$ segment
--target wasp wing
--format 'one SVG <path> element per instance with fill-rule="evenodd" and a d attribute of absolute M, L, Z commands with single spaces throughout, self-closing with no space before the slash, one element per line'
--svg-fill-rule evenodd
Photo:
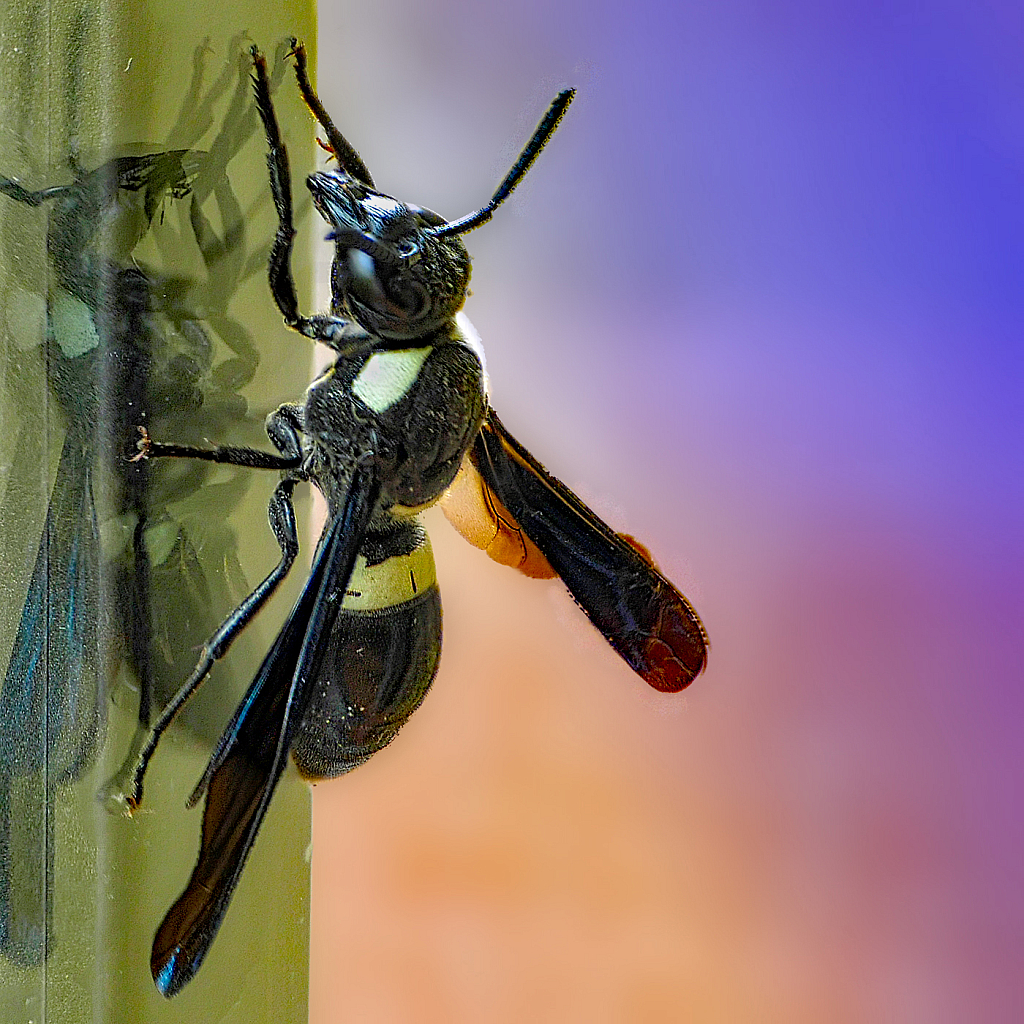
<path fill-rule="evenodd" d="M 286 762 L 292 741 L 300 725 L 323 660 L 327 637 L 334 625 L 359 547 L 380 491 L 370 470 L 356 470 L 342 512 L 328 523 L 322 536 L 307 583 L 224 734 L 195 795 L 207 789 L 199 859 L 186 888 L 166 915 L 155 936 L 151 959 L 153 979 L 163 995 L 172 996 L 194 977 L 213 942 Z"/>
<path fill-rule="evenodd" d="M 512 437 L 490 408 L 473 448 L 471 459 L 481 476 L 562 579 L 578 604 L 617 652 L 649 685 L 663 692 L 677 692 L 690 684 L 706 665 L 708 642 L 706 632 L 693 606 L 633 545 L 613 531 L 566 486 L 552 476 Z"/>

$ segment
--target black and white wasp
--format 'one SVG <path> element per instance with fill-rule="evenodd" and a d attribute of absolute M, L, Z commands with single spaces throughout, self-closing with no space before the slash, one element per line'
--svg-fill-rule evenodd
<path fill-rule="evenodd" d="M 437 670 L 441 643 L 441 609 L 429 540 L 415 515 L 445 495 L 445 511 L 469 539 L 531 575 L 559 575 L 581 608 L 628 664 L 656 689 L 673 693 L 688 685 L 705 667 L 708 637 L 690 603 L 660 574 L 640 545 L 615 533 L 514 440 L 488 405 L 480 356 L 456 318 L 466 296 L 471 261 L 460 236 L 486 222 L 518 184 L 550 137 L 573 97 L 572 89 L 559 93 L 506 177 L 485 207 L 454 222 L 376 191 L 371 174 L 322 107 L 308 80 L 304 49 L 296 43 L 291 51 L 302 96 L 322 128 L 339 169 L 311 174 L 306 183 L 335 243 L 330 313 L 301 315 L 289 266 L 294 234 L 289 164 L 272 104 L 265 57 L 253 47 L 255 101 L 267 136 L 270 183 L 280 222 L 268 265 L 270 289 L 288 327 L 335 350 L 336 360 L 308 389 L 302 403 L 282 405 L 267 418 L 267 431 L 277 454 L 239 447 L 199 448 L 141 439 L 140 457 L 188 457 L 282 473 L 269 505 L 270 524 L 282 551 L 279 563 L 206 643 L 196 669 L 156 724 L 140 758 L 128 802 L 141 801 L 143 775 L 163 730 L 290 570 L 299 550 L 292 496 L 297 483 L 310 482 L 323 493 L 329 510 L 307 583 L 222 736 L 189 804 L 206 794 L 199 859 L 186 888 L 164 919 L 155 937 L 150 966 L 159 991 L 171 997 L 194 976 L 211 946 L 289 755 L 311 780 L 341 775 L 387 745 L 423 699 Z M 474 500 L 481 517 L 459 505 L 467 496 Z"/>

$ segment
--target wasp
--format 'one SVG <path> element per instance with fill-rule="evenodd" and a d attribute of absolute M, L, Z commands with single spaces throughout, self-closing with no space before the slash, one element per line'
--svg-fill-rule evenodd
<path fill-rule="evenodd" d="M 292 499 L 297 484 L 310 483 L 322 493 L 329 509 L 305 586 L 218 743 L 188 804 L 206 796 L 199 858 L 187 885 L 156 931 L 150 966 L 158 990 L 170 998 L 194 977 L 213 943 L 288 757 L 309 780 L 339 776 L 387 745 L 424 698 L 436 674 L 441 649 L 441 607 L 429 540 L 416 515 L 441 498 L 447 514 L 470 540 L 533 576 L 560 576 L 581 608 L 626 662 L 654 688 L 671 693 L 689 685 L 707 663 L 707 636 L 694 608 L 658 570 L 642 546 L 612 530 L 514 440 L 488 403 L 482 359 L 471 327 L 460 312 L 467 294 L 471 260 L 461 236 L 485 223 L 521 181 L 557 127 L 575 92 L 561 91 L 487 205 L 453 221 L 380 192 L 360 157 L 332 122 L 309 82 L 304 48 L 293 40 L 291 50 L 300 94 L 323 131 L 337 168 L 311 174 L 305 182 L 334 242 L 329 312 L 302 315 L 290 268 L 294 229 L 289 162 L 271 98 L 266 58 L 252 47 L 254 99 L 266 134 L 270 185 L 279 221 L 267 268 L 270 290 L 288 328 L 333 350 L 334 362 L 310 385 L 302 402 L 283 404 L 265 422 L 274 452 L 234 446 L 197 447 L 154 441 L 143 431 L 138 458 L 173 457 L 199 459 L 280 473 L 267 513 L 281 552 L 279 563 L 206 642 L 195 670 L 151 729 L 126 797 L 132 808 L 142 799 L 144 774 L 163 731 L 290 571 L 300 549 Z"/>

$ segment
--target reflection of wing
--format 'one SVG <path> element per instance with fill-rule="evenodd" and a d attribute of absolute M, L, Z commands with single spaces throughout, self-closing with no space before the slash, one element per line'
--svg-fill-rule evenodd
<path fill-rule="evenodd" d="M 652 687 L 668 693 L 683 689 L 704 669 L 707 656 L 707 637 L 699 617 L 688 601 L 627 541 L 614 532 L 562 483 L 550 475 L 506 430 L 493 410 L 489 410 L 472 452 L 473 463 L 485 481 L 566 584 L 573 597 L 613 647 Z"/>
<path fill-rule="evenodd" d="M 54 836 L 52 815 L 45 811 L 56 785 L 75 779 L 93 754 L 102 727 L 105 694 L 101 692 L 98 641 L 99 596 L 94 567 L 99 543 L 90 473 L 80 439 L 67 435 L 52 498 L 0 697 L 0 951 L 21 965 L 37 965 L 44 957 L 49 927 Z M 45 879 L 26 885 L 24 866 L 18 883 L 16 865 L 45 857 Z"/>
<path fill-rule="evenodd" d="M 207 789 L 199 859 L 185 890 L 166 915 L 154 939 L 150 968 L 158 989 L 169 998 L 193 978 L 214 940 L 287 759 L 290 745 L 302 721 L 357 554 L 379 492 L 370 470 L 355 473 L 343 511 L 328 524 L 322 537 L 308 581 L 221 740 L 192 799 Z"/>
<path fill-rule="evenodd" d="M 98 698 L 95 693 L 97 649 L 99 598 L 95 569 L 99 543 L 90 473 L 81 441 L 68 435 L 63 449 L 52 498 L 0 698 L 0 746 L 5 770 L 24 775 L 46 769 L 56 784 L 75 778 L 96 739 Z M 83 687 L 61 685 L 67 680 L 83 683 Z"/>

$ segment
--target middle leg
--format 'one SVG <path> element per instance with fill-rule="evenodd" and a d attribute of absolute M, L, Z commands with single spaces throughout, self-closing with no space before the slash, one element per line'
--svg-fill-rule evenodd
<path fill-rule="evenodd" d="M 268 509 L 270 524 L 281 549 L 281 559 L 272 572 L 231 612 L 218 629 L 204 644 L 200 657 L 191 675 L 164 709 L 152 727 L 139 751 L 124 799 L 130 809 L 135 809 L 142 801 L 144 775 L 161 737 L 180 710 L 199 688 L 216 662 L 225 655 L 233 642 L 250 623 L 288 574 L 298 554 L 298 538 L 292 498 L 296 480 L 287 478 L 279 484 L 272 497 Z"/>

